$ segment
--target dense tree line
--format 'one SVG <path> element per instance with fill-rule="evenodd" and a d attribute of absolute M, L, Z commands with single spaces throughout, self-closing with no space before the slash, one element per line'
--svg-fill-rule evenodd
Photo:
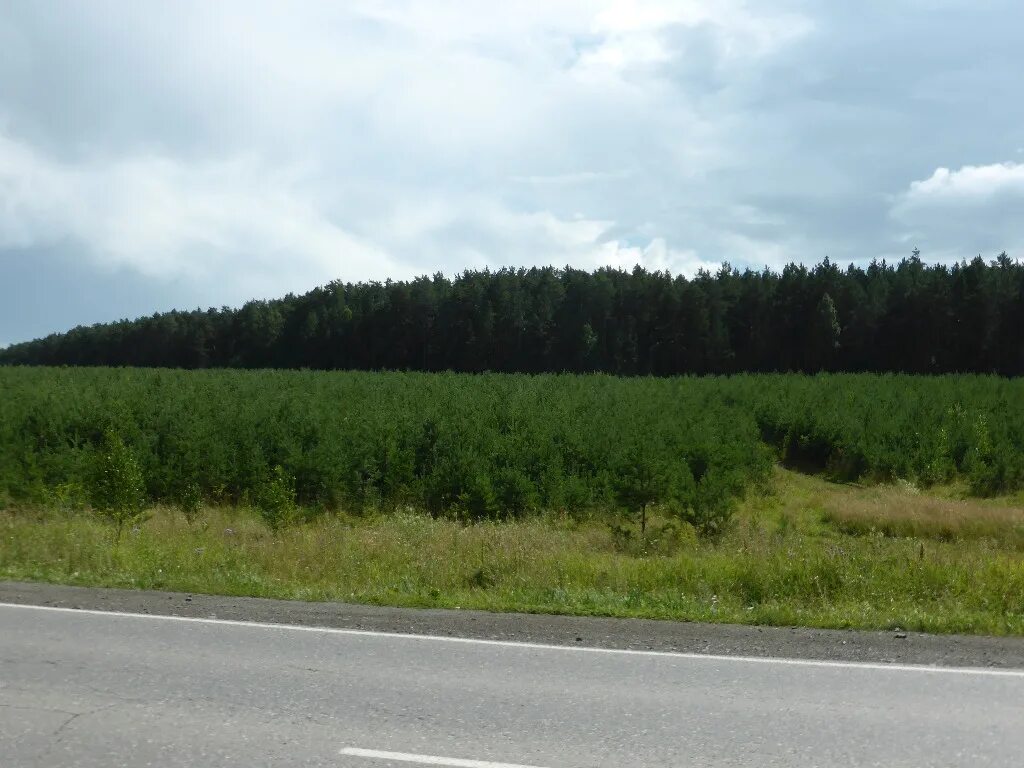
<path fill-rule="evenodd" d="M 740 270 L 725 265 L 715 273 L 701 272 L 691 279 L 662 272 L 539 268 L 467 271 L 451 280 L 439 274 L 406 282 L 331 283 L 302 295 L 248 303 L 239 309 L 163 313 L 140 319 L 80 328 L 0 350 L 0 364 L 203 367 L 437 370 L 527 372 L 560 371 L 658 375 L 780 371 L 994 372 L 1006 375 L 1024 374 L 1024 266 L 1003 254 L 991 262 L 979 258 L 950 266 L 925 264 L 917 251 L 897 264 L 881 262 L 842 268 L 827 259 L 813 268 L 792 264 L 780 272 Z"/>

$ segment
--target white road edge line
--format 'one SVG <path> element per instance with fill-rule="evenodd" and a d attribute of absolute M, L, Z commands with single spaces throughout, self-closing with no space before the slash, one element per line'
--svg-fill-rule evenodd
<path fill-rule="evenodd" d="M 8 608 L 68 613 L 82 615 L 145 619 L 241 627 L 408 640 L 491 646 L 518 649 L 682 659 L 733 663 L 770 664 L 809 667 L 918 672 L 942 674 L 961 674 L 1024 678 L 1024 669 L 987 668 L 983 667 L 946 667 L 934 665 L 826 660 L 796 658 L 711 654 L 685 652 L 606 648 L 586 646 L 548 644 L 462 637 L 326 627 L 160 614 L 139 613 L 0 602 L 0 609 Z"/>
<path fill-rule="evenodd" d="M 340 751 L 340 755 L 374 759 L 413 763 L 424 765 L 447 766 L 455 768 L 540 768 L 542 767 L 468 759 L 464 759 L 414 754 L 347 747 Z"/>

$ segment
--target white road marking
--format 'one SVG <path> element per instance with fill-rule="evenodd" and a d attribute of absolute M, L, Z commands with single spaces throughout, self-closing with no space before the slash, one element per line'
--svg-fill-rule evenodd
<path fill-rule="evenodd" d="M 964 667 L 826 660 L 794 658 L 705 654 L 701 653 L 607 648 L 584 646 L 547 644 L 461 637 L 325 627 L 211 618 L 139 613 L 0 602 L 0 609 L 7 608 L 70 613 L 84 615 L 170 621 L 274 630 L 323 633 L 350 636 L 491 646 L 518 649 L 682 659 L 745 664 L 770 664 L 807 667 L 978 675 L 1019 678 L 1024 678 L 1024 669 Z"/>
<path fill-rule="evenodd" d="M 413 763 L 424 765 L 445 766 L 456 768 L 541 768 L 541 767 L 477 760 L 404 753 L 356 748 L 345 748 L 340 751 L 340 755 L 374 759 Z"/>

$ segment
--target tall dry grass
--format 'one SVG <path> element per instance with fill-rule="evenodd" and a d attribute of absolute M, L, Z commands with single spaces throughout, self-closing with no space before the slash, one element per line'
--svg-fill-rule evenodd
<path fill-rule="evenodd" d="M 939 498 L 893 489 L 882 489 L 869 496 L 841 496 L 828 499 L 823 505 L 824 519 L 843 532 L 852 535 L 862 535 L 878 532 L 889 537 L 912 537 L 920 539 L 953 542 L 989 539 L 1019 551 L 1024 550 L 1024 509 L 971 499 L 963 500 Z"/>

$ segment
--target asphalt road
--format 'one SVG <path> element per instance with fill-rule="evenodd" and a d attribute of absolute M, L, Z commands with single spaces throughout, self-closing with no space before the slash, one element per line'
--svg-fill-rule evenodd
<path fill-rule="evenodd" d="M 749 626 L 676 621 L 483 612 L 471 610 L 415 609 L 354 604 L 209 595 L 159 591 L 98 588 L 52 584 L 0 581 L 0 602 L 134 613 L 150 613 L 312 626 L 565 645 L 582 645 L 613 649 L 650 650 L 708 654 L 953 666 L 975 666 L 1024 669 L 1024 638 L 925 634 L 920 632 L 833 630 L 792 627 Z"/>
<path fill-rule="evenodd" d="M 1024 755 L 1024 670 L 921 667 L 826 660 L 806 661 L 555 646 L 176 617 L 119 614 L 46 607 L 0 605 L 0 766 L 351 766 L 357 768 L 444 764 L 469 768 L 624 766 L 1012 766 Z"/>

